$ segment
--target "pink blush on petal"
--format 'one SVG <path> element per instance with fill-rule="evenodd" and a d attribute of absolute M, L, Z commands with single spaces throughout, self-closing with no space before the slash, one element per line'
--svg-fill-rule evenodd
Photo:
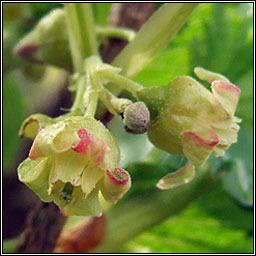
<path fill-rule="evenodd" d="M 225 82 L 221 81 L 214 81 L 212 84 L 212 88 L 217 91 L 225 90 L 231 93 L 233 93 L 237 94 L 237 97 L 240 97 L 241 90 L 236 86 L 230 83 Z"/>
<path fill-rule="evenodd" d="M 209 140 L 202 137 L 196 133 L 191 131 L 186 131 L 180 136 L 184 141 L 189 140 L 191 140 L 195 142 L 198 145 L 202 147 L 211 149 L 212 147 L 216 146 L 219 142 L 219 141 L 218 137 L 214 138 L 213 140 Z"/>
<path fill-rule="evenodd" d="M 78 131 L 78 135 L 81 140 L 80 141 L 77 146 L 72 147 L 73 150 L 80 154 L 87 154 L 89 150 L 89 146 L 91 141 L 90 138 L 89 134 L 86 129 L 79 129 Z"/>

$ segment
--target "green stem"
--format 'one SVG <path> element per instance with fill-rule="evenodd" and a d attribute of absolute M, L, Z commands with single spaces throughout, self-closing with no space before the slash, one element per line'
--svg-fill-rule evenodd
<path fill-rule="evenodd" d="M 104 87 L 100 78 L 99 73 L 101 72 L 100 65 L 104 65 L 99 57 L 95 56 L 86 59 L 85 64 L 85 68 L 90 76 L 89 75 L 91 89 L 97 91 L 100 99 L 105 105 L 112 114 L 118 115 L 124 111 L 125 107 L 132 103 L 130 100 L 126 99 L 118 98 L 115 96 Z M 115 76 L 113 75 L 115 74 L 108 69 L 105 72 L 110 74 L 109 78 Z"/>
<path fill-rule="evenodd" d="M 127 78 L 126 77 L 119 74 L 114 74 L 107 71 L 109 70 L 98 70 L 99 74 L 104 78 L 108 79 L 113 83 L 117 85 L 123 89 L 124 89 L 132 93 L 133 96 L 136 97 L 136 92 L 141 89 L 144 88 L 143 86 Z"/>
<path fill-rule="evenodd" d="M 98 55 L 96 36 L 94 23 L 92 9 L 90 3 L 66 3 L 65 8 L 67 15 L 67 24 L 68 28 L 69 40 L 71 51 L 74 68 L 76 72 L 83 72 L 84 64 L 84 59 L 92 55 Z"/>
<path fill-rule="evenodd" d="M 84 111 L 83 97 L 84 95 L 86 84 L 85 77 L 81 77 L 78 81 L 77 89 L 75 97 L 74 102 L 73 104 L 70 112 L 75 115 L 82 115 Z"/>
<path fill-rule="evenodd" d="M 125 47 L 122 51 L 114 60 L 111 64 L 114 66 L 122 68 L 121 74 L 129 78 L 133 78 L 147 65 L 156 57 L 161 53 L 175 36 L 176 34 L 182 27 L 196 7 L 197 7 L 198 3 L 169 3 L 163 5 L 158 11 L 154 13 L 150 19 L 145 23 L 136 35 L 135 39 Z M 104 86 L 115 95 L 119 95 L 121 93 L 122 89 L 115 84 L 111 83 Z M 101 118 L 106 114 L 103 108 L 97 118 Z"/>
<path fill-rule="evenodd" d="M 211 175 L 211 171 L 208 169 L 198 169 L 195 179 L 190 183 L 174 189 L 165 191 L 155 190 L 149 197 L 148 194 L 133 198 L 112 208 L 108 216 L 108 227 L 105 240 L 103 242 L 95 251 L 97 253 L 110 253 L 119 252 L 120 247 L 124 245 L 124 243 L 133 238 L 142 232 L 160 223 L 164 220 L 185 208 L 192 201 L 205 192 L 212 180 Z"/>
<path fill-rule="evenodd" d="M 89 103 L 84 116 L 87 117 L 94 118 L 97 108 L 98 100 L 98 92 L 94 90 L 92 90 L 89 95 Z"/>
<path fill-rule="evenodd" d="M 103 37 L 116 38 L 122 39 L 126 40 L 130 42 L 131 41 L 135 38 L 136 34 L 137 33 L 133 30 L 125 28 L 120 28 L 108 26 L 106 27 L 101 27 L 97 26 L 96 28 L 97 36 Z"/>
<path fill-rule="evenodd" d="M 184 24 L 194 9 L 197 7 L 198 3 L 167 3 L 162 6 L 143 26 L 137 34 L 135 39 L 125 47 L 123 51 L 116 57 L 112 63 L 115 66 L 122 68 L 122 74 L 130 78 L 134 77 L 138 73 L 164 49 Z"/>

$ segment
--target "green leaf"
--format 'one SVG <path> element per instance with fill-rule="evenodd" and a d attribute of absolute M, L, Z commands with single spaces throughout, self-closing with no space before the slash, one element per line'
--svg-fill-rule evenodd
<path fill-rule="evenodd" d="M 247 235 L 249 231 L 253 229 L 253 213 L 239 208 L 225 193 L 218 182 L 206 193 L 197 201 L 192 204 L 183 212 L 169 219 L 151 230 L 144 233 L 130 241 L 127 245 L 129 249 L 133 248 L 133 252 L 139 252 L 142 248 L 144 252 L 155 253 L 253 253 L 253 241 L 252 237 Z"/>
<path fill-rule="evenodd" d="M 223 163 L 219 169 L 226 171 L 225 175 L 222 175 L 222 180 L 225 190 L 241 204 L 245 206 L 253 206 L 253 137 L 252 133 L 242 130 L 241 130 L 239 134 L 238 142 L 232 146 L 228 152 L 228 159 L 223 161 Z"/>
<path fill-rule="evenodd" d="M 136 75 L 135 80 L 139 83 L 145 86 L 153 86 L 166 85 L 173 79 L 178 75 L 182 75 L 189 74 L 190 70 L 190 49 L 188 49 L 188 44 L 196 35 L 200 36 L 203 29 L 202 20 L 207 20 L 210 16 L 213 4 L 200 4 L 191 15 L 183 27 L 175 37 L 168 45 L 166 49 L 150 63 L 140 73 Z"/>
<path fill-rule="evenodd" d="M 3 145 L 4 149 L 3 156 L 3 168 L 6 169 L 11 168 L 15 163 L 15 158 L 19 150 L 19 147 L 21 143 L 21 140 L 18 135 L 20 127 L 25 117 L 24 97 L 15 78 L 15 73 L 10 73 L 4 77 L 3 84 Z"/>

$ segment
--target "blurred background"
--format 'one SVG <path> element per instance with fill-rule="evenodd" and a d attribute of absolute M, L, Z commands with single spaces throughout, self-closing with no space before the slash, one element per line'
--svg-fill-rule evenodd
<path fill-rule="evenodd" d="M 199 5 L 185 25 L 175 38 L 162 53 L 134 79 L 145 86 L 165 85 L 178 75 L 193 75 L 194 67 L 201 66 L 212 71 L 220 73 L 228 77 L 230 81 L 241 89 L 241 96 L 236 115 L 242 120 L 238 143 L 232 146 L 223 159 L 211 159 L 216 173 L 216 180 L 203 196 L 189 205 L 184 211 L 143 233 L 128 242 L 127 247 L 137 252 L 165 253 L 249 253 L 253 251 L 253 4 L 247 3 L 207 3 Z M 17 237 L 23 231 L 27 214 L 39 200 L 35 194 L 18 181 L 16 171 L 18 164 L 27 157 L 31 141 L 19 138 L 18 133 L 23 120 L 31 114 L 40 112 L 55 117 L 63 113 L 70 107 L 72 100 L 72 94 L 67 90 L 68 82 L 68 72 L 49 65 L 35 65 L 13 56 L 12 52 L 14 47 L 24 35 L 31 31 L 41 18 L 55 8 L 62 8 L 61 4 L 49 3 L 3 3 L 3 141 L 3 239 L 9 239 Z M 136 137 L 124 133 L 118 123 L 113 122 L 109 125 L 118 140 L 122 151 L 122 163 L 131 174 L 134 182 L 133 187 L 124 200 L 129 197 L 148 193 L 167 169 L 175 169 L 182 160 L 166 154 L 162 154 L 156 167 L 144 163 L 143 160 L 151 147 L 144 135 Z M 109 3 L 94 3 L 93 7 L 96 24 L 101 25 L 106 25 L 111 6 Z M 159 8 L 161 4 L 156 4 L 155 9 Z M 155 171 L 160 171 L 156 176 Z"/>

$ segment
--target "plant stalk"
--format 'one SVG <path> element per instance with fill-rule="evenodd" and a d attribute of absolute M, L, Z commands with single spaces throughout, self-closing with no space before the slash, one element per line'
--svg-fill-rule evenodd
<path fill-rule="evenodd" d="M 75 72 L 83 72 L 84 66 L 84 59 L 92 55 L 98 55 L 95 27 L 94 22 L 92 9 L 90 3 L 66 3 L 65 8 L 67 15 L 67 23 L 69 39 L 70 46 L 73 63 Z"/>

